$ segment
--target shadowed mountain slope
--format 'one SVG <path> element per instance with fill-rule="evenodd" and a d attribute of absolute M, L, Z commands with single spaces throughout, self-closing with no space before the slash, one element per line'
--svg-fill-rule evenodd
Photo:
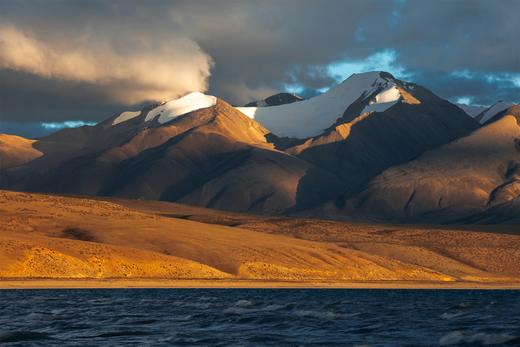
<path fill-rule="evenodd" d="M 40 140 L 42 146 L 49 147 L 44 156 L 25 165 L 5 171 L 2 178 L 4 185 L 13 189 L 73 194 L 118 196 L 122 197 L 178 201 L 210 207 L 244 211 L 280 213 L 291 209 L 314 206 L 333 197 L 341 183 L 334 176 L 295 157 L 276 150 L 265 139 L 268 130 L 219 99 L 215 105 L 187 113 L 160 125 L 160 118 L 146 121 L 149 111 L 114 125 L 116 116 L 92 128 L 74 129 L 60 132 Z M 75 149 L 68 151 L 53 149 L 55 143 L 61 143 L 60 148 L 74 142 Z M 91 136 L 81 136 L 87 132 L 95 134 Z"/>
<path fill-rule="evenodd" d="M 370 217 L 403 221 L 442 222 L 518 222 L 520 213 L 520 106 L 515 106 L 503 112 L 502 117 L 464 137 L 438 149 L 427 152 L 414 161 L 387 170 L 370 182 L 367 189 L 349 201 L 343 213 L 353 213 Z"/>
<path fill-rule="evenodd" d="M 367 181 L 387 168 L 413 159 L 425 151 L 440 146 L 469 133 L 478 127 L 477 123 L 456 106 L 438 97 L 421 86 L 400 81 L 382 72 L 379 77 L 387 82 L 372 90 L 372 94 L 360 98 L 346 109 L 342 117 L 322 135 L 308 139 L 303 143 L 286 149 L 286 151 L 337 175 L 345 181 L 343 196 L 347 197 L 362 188 Z M 391 86 L 398 91 L 398 96 L 390 106 L 386 103 L 380 103 L 383 107 L 378 106 L 377 99 Z M 338 202 L 343 203 L 341 198 Z"/>

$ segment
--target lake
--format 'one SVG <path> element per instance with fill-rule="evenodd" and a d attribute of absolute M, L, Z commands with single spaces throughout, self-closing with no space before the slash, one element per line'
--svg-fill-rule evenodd
<path fill-rule="evenodd" d="M 213 346 L 437 346 L 520 345 L 520 291 L 506 290 L 419 290 L 310 289 L 76 289 L 72 290 L 0 290 L 0 343 L 15 346 L 153 346 L 190 345 Z"/>

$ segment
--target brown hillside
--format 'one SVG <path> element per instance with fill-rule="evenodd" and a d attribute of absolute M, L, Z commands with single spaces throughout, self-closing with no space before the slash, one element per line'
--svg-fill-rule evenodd
<path fill-rule="evenodd" d="M 360 213 L 366 216 L 389 218 L 396 220 L 443 222 L 484 221 L 491 222 L 518 221 L 520 188 L 520 145 L 520 126 L 518 114 L 513 111 L 467 136 L 438 149 L 426 153 L 417 159 L 404 165 L 389 169 L 372 181 L 367 189 L 349 202 L 348 210 L 352 213 Z"/>
<path fill-rule="evenodd" d="M 478 232 L 405 228 L 393 226 L 350 224 L 331 222 L 240 215 L 161 202 L 131 201 L 107 201 L 2 191 L 0 195 L 0 278 L 87 278 L 224 279 L 242 279 L 300 281 L 333 281 L 337 283 L 357 281 L 408 281 L 432 283 L 511 283 L 519 280 L 520 274 L 517 264 L 520 258 L 519 236 Z M 183 214 L 185 218 L 234 218 L 239 220 L 239 228 L 170 217 L 177 213 Z"/>

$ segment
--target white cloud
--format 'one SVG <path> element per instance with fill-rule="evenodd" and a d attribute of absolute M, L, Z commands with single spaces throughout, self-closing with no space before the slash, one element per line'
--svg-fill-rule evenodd
<path fill-rule="evenodd" d="M 66 128 L 74 128 L 84 126 L 86 125 L 91 126 L 96 125 L 96 122 L 92 122 L 75 120 L 74 121 L 54 122 L 44 122 L 40 123 L 41 127 L 45 129 L 52 130 L 58 130 Z"/>
<path fill-rule="evenodd" d="M 210 56 L 203 51 L 196 42 L 187 38 L 173 35 L 164 41 L 143 42 L 137 39 L 122 50 L 116 48 L 109 36 L 97 35 L 93 37 L 86 35 L 75 40 L 66 42 L 60 42 L 54 38 L 42 37 L 24 31 L 12 25 L 0 26 L 0 69 L 7 69 L 24 72 L 47 78 L 88 83 L 102 86 L 109 97 L 116 101 L 136 103 L 148 100 L 168 100 L 193 91 L 205 91 L 213 62 Z"/>

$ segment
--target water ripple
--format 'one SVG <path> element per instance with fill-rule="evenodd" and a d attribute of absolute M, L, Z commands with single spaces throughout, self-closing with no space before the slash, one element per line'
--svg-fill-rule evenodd
<path fill-rule="evenodd" d="M 520 345 L 520 291 L 496 291 L 460 290 L 454 291 L 406 290 L 324 290 L 190 289 L 122 289 L 115 290 L 0 290 L 0 344 L 16 346 L 43 346 L 47 345 L 78 346 L 116 345 L 120 346 L 159 346 L 182 345 L 224 346 L 439 346 Z"/>

